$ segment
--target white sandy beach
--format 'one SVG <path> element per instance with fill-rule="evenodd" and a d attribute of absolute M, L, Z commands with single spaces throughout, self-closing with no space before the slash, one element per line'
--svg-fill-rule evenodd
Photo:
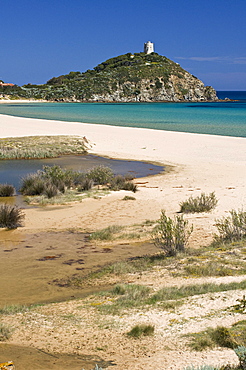
<path fill-rule="evenodd" d="M 201 239 L 212 236 L 214 220 L 219 217 L 226 215 L 229 210 L 243 208 L 246 202 L 246 138 L 241 138 L 173 132 L 145 129 L 56 121 L 14 117 L 0 114 L 0 138 L 39 135 L 76 135 L 85 136 L 92 145 L 90 152 L 109 157 L 157 162 L 173 166 L 170 172 L 156 176 L 146 178 L 144 182 L 139 180 L 139 190 L 136 194 L 137 201 L 132 204 L 128 202 L 121 202 L 122 194 L 117 192 L 100 200 L 91 199 L 67 208 L 65 218 L 63 209 L 54 209 L 51 218 L 50 214 L 36 209 L 26 210 L 26 228 L 39 229 L 46 227 L 62 229 L 70 224 L 82 226 L 87 229 L 101 228 L 113 223 L 130 224 L 148 219 L 158 219 L 161 209 L 165 209 L 169 215 L 179 212 L 179 203 L 191 195 L 195 196 L 203 192 L 207 193 L 215 191 L 216 195 L 219 200 L 218 208 L 210 214 L 194 216 L 188 216 L 197 226 L 197 233 Z"/>

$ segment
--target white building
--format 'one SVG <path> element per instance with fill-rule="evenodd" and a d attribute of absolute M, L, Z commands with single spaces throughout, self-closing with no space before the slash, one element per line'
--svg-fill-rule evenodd
<path fill-rule="evenodd" d="M 153 43 L 149 41 L 146 43 L 144 43 L 144 53 L 149 54 L 153 52 L 154 52 L 154 43 Z"/>

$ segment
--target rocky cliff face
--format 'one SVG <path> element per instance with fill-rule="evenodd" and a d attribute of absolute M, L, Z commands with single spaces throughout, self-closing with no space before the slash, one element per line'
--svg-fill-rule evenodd
<path fill-rule="evenodd" d="M 143 79 L 136 85 L 128 80 L 123 84 L 117 83 L 117 87 L 109 92 L 102 94 L 92 94 L 88 100 L 94 102 L 98 101 L 105 102 L 176 102 L 189 101 L 193 102 L 208 101 L 214 101 L 218 100 L 215 90 L 210 86 L 205 86 L 202 81 L 201 81 L 187 72 L 186 72 L 181 79 L 174 75 L 171 75 L 167 83 L 165 85 L 162 81 L 162 77 L 160 77 L 153 83 L 153 79 Z"/>

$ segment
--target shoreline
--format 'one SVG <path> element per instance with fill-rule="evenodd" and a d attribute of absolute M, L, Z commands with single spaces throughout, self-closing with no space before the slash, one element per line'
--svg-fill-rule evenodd
<path fill-rule="evenodd" d="M 190 196 L 196 196 L 203 192 L 207 193 L 214 192 L 219 201 L 218 207 L 212 213 L 204 215 L 187 215 L 191 221 L 202 225 L 199 234 L 212 234 L 214 229 L 213 225 L 216 218 L 226 215 L 232 209 L 241 209 L 246 203 L 246 178 L 245 169 L 246 147 L 246 138 L 231 137 L 211 135 L 162 131 L 140 128 L 110 126 L 97 124 L 44 120 L 0 115 L 0 137 L 7 137 L 57 135 L 72 135 L 86 137 L 91 145 L 90 153 L 117 159 L 136 160 L 159 163 L 172 166 L 172 170 L 166 173 L 146 178 L 147 183 L 144 185 L 140 184 L 136 197 L 137 202 L 126 207 L 120 201 L 123 193 L 117 192 L 98 201 L 89 199 L 79 204 L 74 204 L 67 209 L 67 219 L 64 220 L 63 209 L 53 209 L 51 220 L 48 211 L 41 212 L 36 209 L 26 210 L 26 220 L 24 229 L 41 229 L 45 226 L 60 229 L 65 228 L 72 224 L 76 227 L 83 225 L 84 229 L 99 229 L 116 223 L 129 224 L 136 222 L 141 222 L 147 219 L 158 219 L 161 209 L 165 209 L 170 216 L 179 211 L 179 204 Z M 107 207 L 107 212 L 103 209 Z"/>

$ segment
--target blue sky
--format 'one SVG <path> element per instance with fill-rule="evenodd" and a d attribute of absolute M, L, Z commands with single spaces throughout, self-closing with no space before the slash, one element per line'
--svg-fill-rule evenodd
<path fill-rule="evenodd" d="M 74 71 L 83 71 L 91 69 L 101 62 L 112 57 L 129 52 L 138 52 L 143 51 L 143 43 L 149 40 L 155 42 L 155 51 L 177 62 L 185 69 L 202 80 L 207 85 L 211 85 L 217 90 L 246 90 L 246 47 L 245 43 L 246 27 L 246 0 L 101 0 L 0 0 L 0 79 L 21 85 L 27 83 L 44 83 L 51 78 Z"/>

